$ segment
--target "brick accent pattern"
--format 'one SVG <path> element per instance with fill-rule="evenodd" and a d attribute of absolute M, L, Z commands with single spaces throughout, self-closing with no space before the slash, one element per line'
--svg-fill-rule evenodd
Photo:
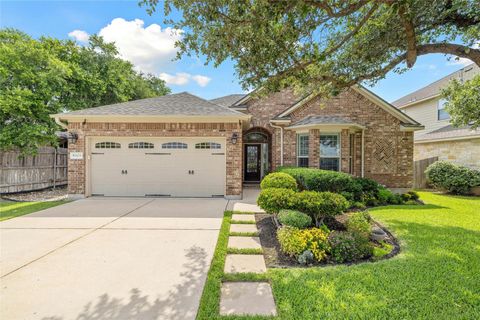
<path fill-rule="evenodd" d="M 335 97 L 327 100 L 316 97 L 289 115 L 293 123 L 310 115 L 320 115 L 339 116 L 350 120 L 365 127 L 365 176 L 374 179 L 387 186 L 396 188 L 411 187 L 413 183 L 413 132 L 400 131 L 400 121 L 389 113 L 354 90 L 349 89 Z M 267 129 L 272 132 L 272 170 L 280 165 L 280 129 L 272 128 L 268 121 L 288 108 L 299 99 L 292 91 L 286 90 L 264 98 L 248 101 L 248 113 L 252 115 L 251 127 L 259 126 Z M 289 130 L 284 130 L 284 165 L 296 165 L 296 133 Z M 319 143 L 317 131 L 310 132 L 310 143 L 309 160 L 310 166 L 318 168 L 319 164 Z M 361 131 L 357 130 L 355 134 L 353 155 L 354 169 L 353 175 L 361 176 Z M 341 132 L 342 171 L 349 172 L 349 133 L 346 129 Z"/>
<path fill-rule="evenodd" d="M 86 160 L 87 153 L 86 138 L 97 136 L 126 137 L 200 137 L 204 136 L 213 137 L 226 137 L 226 196 L 242 196 L 242 129 L 240 124 L 236 123 L 84 123 L 70 123 L 68 127 L 68 131 L 75 131 L 78 135 L 78 141 L 74 144 L 69 144 L 68 148 L 70 152 L 78 151 L 84 153 L 84 160 L 69 160 L 68 167 L 68 181 L 69 179 L 68 192 L 71 194 L 79 194 L 86 195 Z M 231 137 L 233 133 L 237 133 L 238 139 L 236 144 L 232 144 L 229 138 Z"/>

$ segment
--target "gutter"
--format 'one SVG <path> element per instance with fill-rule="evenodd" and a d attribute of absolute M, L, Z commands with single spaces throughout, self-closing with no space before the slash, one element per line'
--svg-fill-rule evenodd
<path fill-rule="evenodd" d="M 362 142 L 361 151 L 361 177 L 364 178 L 365 168 L 364 164 L 365 152 L 365 129 L 362 129 L 362 133 L 361 138 Z"/>
<path fill-rule="evenodd" d="M 64 129 L 68 130 L 68 127 L 66 123 L 61 121 L 59 117 L 54 117 L 55 123 L 57 124 Z"/>

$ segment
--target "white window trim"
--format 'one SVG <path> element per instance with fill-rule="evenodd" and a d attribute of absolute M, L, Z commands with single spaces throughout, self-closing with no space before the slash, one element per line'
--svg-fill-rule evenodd
<path fill-rule="evenodd" d="M 320 135 L 319 140 L 321 140 L 320 136 L 333 135 L 339 136 L 338 137 L 339 155 L 335 157 L 331 156 L 325 157 L 322 158 L 337 158 L 339 159 L 338 163 L 339 163 L 337 172 L 341 172 L 342 168 L 341 162 L 342 154 L 342 147 L 341 149 L 342 144 L 342 140 L 341 133 L 339 132 L 320 132 Z M 321 157 L 322 159 L 321 148 L 321 143 L 320 141 L 319 150 L 319 166 L 320 168 Z"/>
<path fill-rule="evenodd" d="M 296 150 L 296 162 L 298 167 L 299 165 L 299 158 L 306 159 L 304 158 L 309 159 L 308 161 L 310 162 L 308 150 L 307 149 L 307 154 L 306 156 L 302 155 L 303 156 L 299 155 L 300 145 L 300 138 L 301 136 L 305 136 L 309 137 L 309 133 L 297 133 L 296 138 L 297 145 Z M 309 145 L 310 143 L 310 137 L 309 139 Z"/>

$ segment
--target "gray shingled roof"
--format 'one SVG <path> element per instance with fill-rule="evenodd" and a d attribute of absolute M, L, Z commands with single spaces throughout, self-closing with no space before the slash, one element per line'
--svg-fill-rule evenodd
<path fill-rule="evenodd" d="M 471 64 L 441 79 L 430 84 L 429 85 L 411 93 L 391 103 L 397 107 L 401 107 L 407 104 L 424 99 L 435 96 L 439 94 L 441 89 L 446 87 L 451 80 L 456 79 L 460 79 L 467 80 L 472 78 L 476 74 L 480 73 L 480 69 L 476 64 Z"/>
<path fill-rule="evenodd" d="M 60 114 L 61 115 L 130 115 L 161 116 L 165 115 L 182 116 L 213 116 L 244 115 L 239 112 L 221 106 L 186 92 L 173 94 L 152 98 L 143 99 L 91 108 Z"/>
<path fill-rule="evenodd" d="M 327 124 L 350 124 L 354 123 L 350 120 L 346 118 L 335 116 L 308 116 L 290 125 L 290 127 L 302 126 L 306 125 Z"/>
<path fill-rule="evenodd" d="M 450 124 L 446 126 L 422 135 L 415 137 L 415 141 L 431 140 L 444 139 L 448 140 L 454 138 L 476 136 L 480 136 L 480 129 L 473 130 L 470 126 L 455 127 Z"/>
<path fill-rule="evenodd" d="M 245 94 L 231 94 L 229 95 L 220 97 L 213 99 L 210 100 L 210 102 L 217 104 L 224 107 L 230 107 L 236 102 L 245 97 Z"/>

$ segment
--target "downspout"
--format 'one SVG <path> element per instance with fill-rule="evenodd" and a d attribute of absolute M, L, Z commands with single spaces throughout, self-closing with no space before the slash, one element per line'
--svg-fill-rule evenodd
<path fill-rule="evenodd" d="M 364 175 L 364 167 L 365 149 L 364 145 L 365 143 L 365 129 L 362 129 L 362 133 L 361 138 L 362 142 L 361 149 L 361 176 L 363 179 Z"/>
<path fill-rule="evenodd" d="M 284 164 L 284 141 L 284 128 L 281 126 L 273 125 L 271 122 L 270 125 L 274 128 L 279 128 L 281 132 L 280 133 L 280 150 L 281 154 L 280 161 L 281 166 L 285 165 Z"/>
<path fill-rule="evenodd" d="M 66 130 L 68 130 L 68 127 L 66 123 L 62 122 L 59 118 L 60 117 L 56 117 L 54 118 L 55 122 L 56 123 L 61 127 Z"/>

